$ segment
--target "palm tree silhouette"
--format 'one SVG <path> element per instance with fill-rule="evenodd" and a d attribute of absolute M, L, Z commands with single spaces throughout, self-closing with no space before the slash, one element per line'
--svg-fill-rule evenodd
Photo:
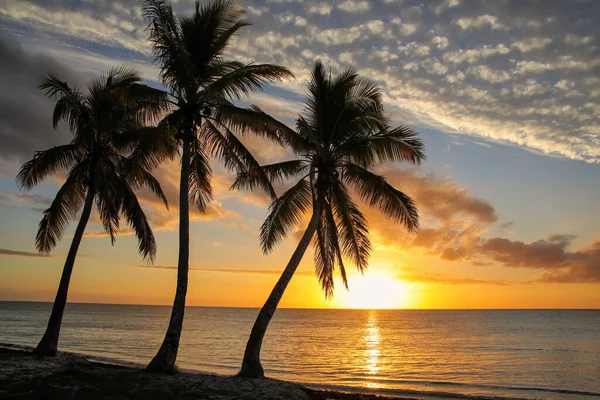
<path fill-rule="evenodd" d="M 152 158 L 159 158 L 159 148 L 167 149 L 168 142 L 161 143 L 163 135 L 151 134 L 154 129 L 145 125 L 158 118 L 166 106 L 165 98 L 162 92 L 141 84 L 141 79 L 137 73 L 127 67 L 121 67 L 110 71 L 88 83 L 86 93 L 60 80 L 58 76 L 51 74 L 46 77 L 40 87 L 48 97 L 57 99 L 53 115 L 54 129 L 62 119 L 68 123 L 73 136 L 70 143 L 37 152 L 31 160 L 23 164 L 17 176 L 17 181 L 23 189 L 29 190 L 54 173 L 61 171 L 69 171 L 67 177 L 52 203 L 43 213 L 35 243 L 39 252 L 48 253 L 54 248 L 72 219 L 83 209 L 67 256 L 56 297 L 46 331 L 33 353 L 50 357 L 56 355 L 62 318 L 65 308 L 71 275 L 79 247 L 95 201 L 100 219 L 113 244 L 118 231 L 121 214 L 125 217 L 138 239 L 140 255 L 152 262 L 156 252 L 155 238 L 134 190 L 146 186 L 167 204 L 160 185 L 148 170 L 149 164 L 139 160 L 152 160 L 142 153 L 151 148 L 158 152 Z"/>
<path fill-rule="evenodd" d="M 169 325 L 163 342 L 156 355 L 148 365 L 147 370 L 161 372 L 173 372 L 177 355 L 184 317 L 189 265 L 189 201 L 195 202 L 200 210 L 204 210 L 211 197 L 211 169 L 208 158 L 213 156 L 223 161 L 226 167 L 246 172 L 250 167 L 258 170 L 259 165 L 251 154 L 232 132 L 255 132 L 267 135 L 276 140 L 277 136 L 266 129 L 265 114 L 257 109 L 242 109 L 235 106 L 232 101 L 261 88 L 269 81 L 276 81 L 292 75 L 286 68 L 268 64 L 245 64 L 225 58 L 225 53 L 232 37 L 242 28 L 249 25 L 242 17 L 244 12 L 235 1 L 219 0 L 201 5 L 196 1 L 194 13 L 190 16 L 176 16 L 168 3 L 163 0 L 143 0 L 142 12 L 149 22 L 150 39 L 156 60 L 160 67 L 160 77 L 164 85 L 169 88 L 172 110 L 164 120 L 177 130 L 177 138 L 181 151 L 179 248 L 176 291 Z M 261 182 L 261 187 L 276 196 L 265 175 L 257 178 Z"/>
<path fill-rule="evenodd" d="M 263 251 L 268 253 L 302 220 L 302 216 L 312 207 L 312 216 L 293 255 L 258 315 L 248 340 L 239 376 L 263 378 L 264 372 L 260 360 L 261 345 L 269 323 L 288 284 L 314 235 L 316 274 L 327 297 L 332 296 L 334 288 L 333 274 L 337 264 L 345 287 L 347 282 L 343 256 L 352 261 L 362 273 L 367 267 L 371 248 L 366 219 L 353 200 L 349 189 L 353 189 L 363 201 L 377 208 L 392 220 L 399 222 L 410 231 L 418 230 L 418 210 L 410 197 L 388 184 L 386 178 L 371 171 L 374 166 L 384 162 L 407 161 L 418 165 L 424 158 L 424 147 L 416 132 L 404 126 L 392 128 L 385 115 L 379 88 L 372 82 L 359 76 L 351 69 L 334 77 L 326 73 L 321 63 L 317 62 L 313 71 L 305 111 L 296 121 L 296 132 L 280 123 L 278 128 L 282 142 L 286 143 L 300 159 L 259 167 L 274 182 L 299 177 L 297 182 L 271 204 L 268 215 L 260 230 L 260 240 Z M 254 189 L 261 184 L 255 171 L 239 173 L 233 186 L 237 188 Z"/>

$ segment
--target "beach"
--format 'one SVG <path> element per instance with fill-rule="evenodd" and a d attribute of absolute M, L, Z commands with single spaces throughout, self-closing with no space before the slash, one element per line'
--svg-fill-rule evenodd
<path fill-rule="evenodd" d="M 234 399 L 263 400 L 275 399 L 306 400 L 384 400 L 393 398 L 374 395 L 313 390 L 294 383 L 273 379 L 248 379 L 231 376 L 185 372 L 180 372 L 174 375 L 154 374 L 133 367 L 90 361 L 83 356 L 70 353 L 62 353 L 52 358 L 40 358 L 22 350 L 0 348 L 0 398 L 21 399 L 73 399 L 77 398 L 94 399 L 162 399 L 166 398 L 220 400 Z"/>

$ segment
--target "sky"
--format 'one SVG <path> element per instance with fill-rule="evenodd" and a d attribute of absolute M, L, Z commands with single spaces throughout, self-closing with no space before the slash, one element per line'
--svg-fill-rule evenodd
<path fill-rule="evenodd" d="M 390 183 L 417 200 L 422 230 L 412 235 L 361 203 L 367 216 L 374 248 L 366 275 L 351 271 L 349 292 L 337 281 L 335 296 L 327 301 L 314 275 L 312 248 L 308 251 L 281 302 L 281 307 L 395 308 L 600 308 L 600 123 L 600 3 L 596 1 L 485 1 L 451 0 L 421 2 L 409 0 L 356 1 L 243 0 L 251 25 L 234 38 L 229 56 L 243 62 L 277 63 L 289 68 L 296 76 L 247 98 L 290 126 L 303 108 L 306 82 L 317 58 L 335 74 L 350 67 L 381 85 L 386 109 L 394 123 L 407 125 L 418 131 L 426 146 L 427 160 L 419 167 L 397 164 L 380 167 Z M 36 88 L 44 74 L 52 71 L 71 84 L 79 84 L 123 63 L 134 66 L 151 85 L 159 85 L 138 0 L 0 0 L 0 300 L 53 301 L 76 220 L 50 256 L 38 255 L 33 242 L 42 210 L 48 206 L 62 181 L 57 175 L 30 192 L 19 191 L 14 179 L 20 165 L 40 150 L 69 141 L 70 133 L 64 124 L 53 130 L 51 120 L 53 104 Z M 189 305 L 255 307 L 262 305 L 297 244 L 302 226 L 268 256 L 260 253 L 257 232 L 270 204 L 263 194 L 229 191 L 232 176 L 215 163 L 215 198 L 204 215 L 192 207 Z M 158 252 L 155 264 L 150 266 L 137 255 L 135 239 L 124 228 L 113 247 L 93 214 L 82 243 L 71 282 L 69 302 L 172 304 L 177 262 L 178 162 L 165 163 L 155 172 L 171 202 L 168 210 L 144 191 L 139 195 L 157 236 Z M 287 150 L 258 139 L 243 140 L 263 164 L 289 157 Z M 192 0 L 172 1 L 176 13 L 191 13 Z"/>

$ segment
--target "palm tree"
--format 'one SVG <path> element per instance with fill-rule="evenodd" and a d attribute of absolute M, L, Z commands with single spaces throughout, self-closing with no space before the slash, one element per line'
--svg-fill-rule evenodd
<path fill-rule="evenodd" d="M 137 72 L 125 67 L 110 70 L 110 72 L 87 83 L 87 93 L 60 80 L 58 76 L 51 74 L 46 77 L 40 87 L 48 97 L 57 99 L 53 115 L 54 129 L 61 120 L 67 121 L 74 138 L 67 144 L 36 152 L 34 157 L 23 165 L 17 176 L 21 189 L 30 189 L 58 171 L 69 171 L 66 179 L 52 203 L 43 213 L 35 241 L 38 251 L 48 254 L 61 238 L 71 219 L 83 208 L 65 263 L 56 297 L 46 331 L 33 353 L 45 356 L 56 356 L 62 318 L 66 303 L 70 279 L 79 247 L 95 201 L 100 219 L 113 244 L 119 228 L 120 216 L 124 216 L 138 239 L 138 250 L 144 258 L 153 261 L 156 251 L 156 243 L 149 224 L 133 190 L 146 186 L 166 203 L 166 199 L 158 182 L 147 169 L 150 158 L 140 153 L 152 149 L 157 150 L 152 158 L 159 160 L 161 149 L 166 149 L 169 144 L 162 139 L 163 135 L 151 134 L 153 129 L 144 125 L 159 117 L 166 104 L 163 93 L 142 84 Z M 145 164 L 137 160 L 147 160 Z"/>
<path fill-rule="evenodd" d="M 263 251 L 268 254 L 302 218 L 311 207 L 312 215 L 298 245 L 281 276 L 258 315 L 248 341 L 239 375 L 246 377 L 265 377 L 260 360 L 261 345 L 269 323 L 287 286 L 314 236 L 316 273 L 327 298 L 332 296 L 334 288 L 333 274 L 337 264 L 343 282 L 347 289 L 346 272 L 343 257 L 351 260 L 361 273 L 366 270 L 371 247 L 366 219 L 350 195 L 351 188 L 365 202 L 381 211 L 390 219 L 399 222 L 410 231 L 418 230 L 418 214 L 416 206 L 411 198 L 387 183 L 386 178 L 371 171 L 374 166 L 383 162 L 406 161 L 417 164 L 425 158 L 423 144 L 414 131 L 404 126 L 391 128 L 384 112 L 379 88 L 371 81 L 361 78 L 351 69 L 333 77 L 325 72 L 322 64 L 317 62 L 312 75 L 305 111 L 296 120 L 296 132 L 280 124 L 278 128 L 281 139 L 301 158 L 259 167 L 273 181 L 282 182 L 290 177 L 300 179 L 271 204 L 268 215 L 260 230 L 260 240 Z M 238 173 L 233 188 L 253 189 L 259 185 L 256 170 Z"/>
<path fill-rule="evenodd" d="M 202 211 L 211 198 L 211 170 L 208 157 L 213 156 L 223 161 L 226 167 L 242 171 L 260 166 L 234 133 L 253 131 L 269 134 L 260 122 L 264 113 L 253 110 L 242 110 L 231 102 L 261 88 L 269 81 L 276 81 L 293 75 L 286 69 L 275 65 L 263 64 L 245 64 L 225 58 L 225 53 L 231 39 L 240 29 L 249 25 L 242 17 L 244 13 L 235 0 L 218 0 L 202 5 L 196 0 L 194 13 L 190 16 L 175 16 L 171 6 L 163 0 L 143 0 L 142 12 L 149 22 L 150 40 L 156 60 L 160 67 L 160 79 L 168 89 L 173 108 L 165 119 L 170 126 L 175 127 L 181 155 L 181 165 L 179 211 L 179 248 L 176 292 L 168 328 L 162 344 L 156 355 L 148 365 L 147 370 L 158 372 L 174 372 L 184 316 L 189 264 L 189 201 L 194 202 Z M 262 187 L 275 195 L 266 176 L 261 177 Z"/>

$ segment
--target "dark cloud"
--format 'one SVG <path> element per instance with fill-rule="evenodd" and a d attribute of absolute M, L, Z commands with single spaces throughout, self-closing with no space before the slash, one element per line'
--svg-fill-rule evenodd
<path fill-rule="evenodd" d="M 0 247 L 0 255 L 15 256 L 33 257 L 46 258 L 50 258 L 54 256 L 37 253 L 36 252 L 18 251 L 6 249 L 1 249 Z"/>
<path fill-rule="evenodd" d="M 487 259 L 508 267 L 518 267 L 544 270 L 538 281 L 562 283 L 600 283 L 600 241 L 594 242 L 580 250 L 568 250 L 572 242 L 576 237 L 571 235 L 554 235 L 546 239 L 528 243 L 500 238 L 493 238 L 485 241 L 475 249 L 473 257 Z"/>
<path fill-rule="evenodd" d="M 553 268 L 560 267 L 567 259 L 569 254 L 567 248 L 575 237 L 570 235 L 554 235 L 544 240 L 540 240 L 530 243 L 526 243 L 519 241 L 513 241 L 503 238 L 494 238 L 484 241 L 476 250 L 476 254 L 490 259 L 508 267 L 547 268 Z"/>
<path fill-rule="evenodd" d="M 15 37 L 0 36 L 0 95 L 0 158 L 22 162 L 32 157 L 35 150 L 43 150 L 55 145 L 70 141 L 70 134 L 65 125 L 60 125 L 56 131 L 52 129 L 52 116 L 53 102 L 45 98 L 43 93 L 37 88 L 43 76 L 50 72 L 56 73 L 63 79 L 73 84 L 80 82 L 80 76 L 72 71 L 67 67 L 46 56 L 29 54 L 15 41 Z"/>

